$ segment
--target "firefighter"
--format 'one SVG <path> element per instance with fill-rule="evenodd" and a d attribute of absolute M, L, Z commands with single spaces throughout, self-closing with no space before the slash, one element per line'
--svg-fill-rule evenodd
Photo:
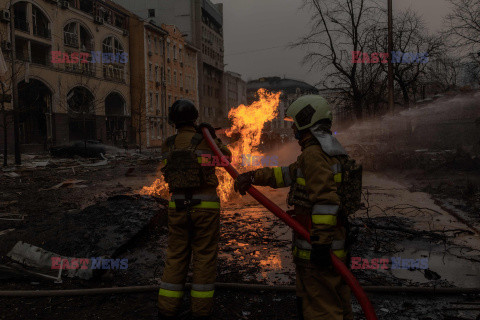
<path fill-rule="evenodd" d="M 339 191 L 343 173 L 342 165 L 351 163 L 347 158 L 345 150 L 331 132 L 332 113 L 327 101 L 318 95 L 308 95 L 299 98 L 287 108 L 287 117 L 294 121 L 292 128 L 302 151 L 296 162 L 286 167 L 267 167 L 241 174 L 236 180 L 234 186 L 243 196 L 251 185 L 268 186 L 273 188 L 290 187 L 287 203 L 295 209 L 288 212 L 309 231 L 311 236 L 311 244 L 294 234 L 293 253 L 296 269 L 297 306 L 300 319 L 313 320 L 348 320 L 353 319 L 350 297 L 350 289 L 333 267 L 330 252 L 345 262 L 347 257 L 345 242 L 347 234 L 346 227 L 347 206 L 343 206 Z M 357 189 L 356 193 L 359 202 L 360 196 Z"/>
<path fill-rule="evenodd" d="M 166 262 L 158 297 L 160 319 L 178 319 L 188 270 L 190 261 L 193 255 L 193 278 L 191 292 L 191 305 L 193 319 L 210 319 L 212 311 L 219 236 L 220 201 L 216 191 L 218 180 L 215 174 L 215 168 L 207 163 L 201 164 L 202 160 L 213 154 L 203 137 L 200 128 L 207 127 L 224 154 L 231 157 L 230 152 L 215 135 L 215 131 L 211 125 L 203 123 L 198 127 L 194 124 L 198 117 L 198 111 L 192 102 L 188 100 L 177 100 L 169 109 L 168 120 L 169 124 L 174 125 L 178 133 L 168 138 L 162 147 L 165 165 L 162 169 L 165 180 L 169 185 L 169 190 L 172 194 L 168 212 L 168 222 L 169 232 Z"/>

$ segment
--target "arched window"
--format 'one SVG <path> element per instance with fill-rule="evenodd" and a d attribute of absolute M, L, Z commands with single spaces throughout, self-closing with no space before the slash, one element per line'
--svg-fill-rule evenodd
<path fill-rule="evenodd" d="M 30 34 L 31 30 L 33 31 L 33 35 L 36 36 L 49 39 L 51 38 L 50 22 L 46 15 L 42 12 L 40 8 L 33 4 L 22 1 L 14 4 L 14 16 L 15 14 L 14 24 L 15 28 L 22 31 Z M 29 21 L 31 21 L 32 27 L 30 30 Z M 28 8 L 31 7 L 31 10 Z"/>
<path fill-rule="evenodd" d="M 50 26 L 50 22 L 40 9 L 34 5 L 32 5 L 32 19 L 33 35 L 49 39 L 51 38 L 51 34 L 49 24 Z"/>
<path fill-rule="evenodd" d="M 92 51 L 94 48 L 93 37 L 87 29 L 86 27 L 76 22 L 71 22 L 64 27 L 64 44 L 71 47 L 79 48 L 83 51 Z"/>
<path fill-rule="evenodd" d="M 115 92 L 111 92 L 105 99 L 105 112 L 107 135 L 107 140 L 116 145 L 123 141 L 127 138 L 127 133 L 125 119 L 125 101 L 121 95 Z"/>
<path fill-rule="evenodd" d="M 102 44 L 103 53 L 107 53 L 120 54 L 124 52 L 123 46 L 121 44 L 119 40 L 113 37 L 109 37 L 105 39 Z"/>
<path fill-rule="evenodd" d="M 69 120 L 69 133 L 70 141 L 92 139 L 96 139 L 95 109 L 94 102 L 94 96 L 90 91 L 84 87 L 78 86 L 71 89 L 67 95 L 67 101 Z"/>
<path fill-rule="evenodd" d="M 93 100 L 94 102 L 94 96 L 89 90 L 84 87 L 78 86 L 69 91 L 67 98 L 68 112 L 71 117 L 79 117 L 85 115 L 95 115 L 94 105 Z"/>

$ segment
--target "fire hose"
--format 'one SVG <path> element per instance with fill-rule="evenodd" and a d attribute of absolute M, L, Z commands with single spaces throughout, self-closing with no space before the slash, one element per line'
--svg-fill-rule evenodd
<path fill-rule="evenodd" d="M 333 265 L 336 270 L 351 289 L 361 306 L 367 320 L 378 320 L 374 309 L 365 292 L 357 280 L 343 262 L 331 252 L 330 253 Z M 253 185 L 246 191 L 256 200 L 284 222 L 303 238 L 309 242 L 311 242 L 309 232 L 297 221 L 290 216 L 278 206 L 264 195 L 257 189 Z M 225 157 L 215 142 L 207 128 L 202 128 L 203 135 L 208 144 L 211 149 L 220 160 Z M 228 165 L 223 168 L 231 175 L 233 179 L 237 178 L 239 174 L 237 170 L 227 161 Z"/>

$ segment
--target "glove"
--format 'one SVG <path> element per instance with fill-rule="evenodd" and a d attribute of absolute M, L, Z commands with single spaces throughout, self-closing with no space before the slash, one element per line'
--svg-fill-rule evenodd
<path fill-rule="evenodd" d="M 202 128 L 207 128 L 209 131 L 211 135 L 214 139 L 218 137 L 217 136 L 215 130 L 212 125 L 211 125 L 207 123 L 201 123 L 199 126 L 200 132 Z"/>
<path fill-rule="evenodd" d="M 314 244 L 313 243 L 311 252 L 310 261 L 320 268 L 326 268 L 332 266 L 332 262 L 330 253 L 331 249 L 331 245 L 325 244 Z"/>
<path fill-rule="evenodd" d="M 238 176 L 234 183 L 234 190 L 242 195 L 245 195 L 247 191 L 254 182 L 254 177 L 255 171 L 249 171 Z"/>

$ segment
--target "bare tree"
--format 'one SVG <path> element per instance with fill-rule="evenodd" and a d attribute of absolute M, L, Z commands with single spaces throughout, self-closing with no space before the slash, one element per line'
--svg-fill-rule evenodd
<path fill-rule="evenodd" d="M 380 7 L 374 0 L 331 0 L 327 1 L 311 0 L 304 0 L 306 6 L 313 11 L 311 32 L 292 46 L 300 46 L 307 49 L 307 53 L 302 62 L 310 66 L 310 70 L 317 69 L 325 72 L 324 80 L 318 83 L 329 89 L 340 89 L 351 99 L 356 118 L 362 118 L 367 98 L 376 85 L 382 75 L 381 69 L 378 64 L 372 64 L 352 63 L 352 55 L 354 51 L 364 51 L 371 40 L 371 31 L 378 22 Z"/>
<path fill-rule="evenodd" d="M 5 103 L 7 99 L 7 97 L 5 85 L 3 81 L 0 82 L 1 88 L 1 104 L 2 122 L 4 143 L 3 158 L 3 166 L 7 166 L 8 164 L 8 125 L 9 127 L 8 111 L 6 108 Z M 7 100 L 10 101 L 10 99 Z"/>
<path fill-rule="evenodd" d="M 3 56 L 7 67 L 6 75 L 0 76 L 0 112 L 2 116 L 2 120 L 0 122 L 0 127 L 2 128 L 3 136 L 3 166 L 8 166 L 8 133 L 10 126 L 13 126 L 13 112 L 11 103 L 12 97 L 12 93 L 11 68 L 8 67 L 8 65 L 11 61 L 8 56 Z M 23 61 L 16 61 L 17 65 L 16 72 L 18 78 L 21 73 L 24 72 L 25 64 Z M 3 34 L 0 38 L 4 38 Z M 6 106 L 8 102 L 9 107 Z"/>
<path fill-rule="evenodd" d="M 477 52 L 480 48 L 480 0 L 447 0 L 451 3 L 453 10 L 445 19 L 447 34 L 450 38 L 453 47 L 471 50 L 471 52 Z"/>
<path fill-rule="evenodd" d="M 437 86 L 441 92 L 446 92 L 456 87 L 457 87 L 457 82 L 461 65 L 460 59 L 451 56 L 446 54 L 443 54 L 436 57 L 430 61 L 426 70 L 425 78 L 425 82 L 433 84 Z"/>
<path fill-rule="evenodd" d="M 132 107 L 131 113 L 132 119 L 132 128 L 137 136 L 139 148 L 139 153 L 143 152 L 142 151 L 142 139 L 143 135 L 146 131 L 146 126 L 148 125 L 147 121 L 145 105 L 145 99 L 144 94 L 140 94 L 140 97 L 134 108 L 133 104 Z"/>
<path fill-rule="evenodd" d="M 423 19 L 414 12 L 407 9 L 394 17 L 395 25 L 393 32 L 394 52 L 390 52 L 392 58 L 394 74 L 394 78 L 400 89 L 402 94 L 404 106 L 408 107 L 411 100 L 411 94 L 415 91 L 419 80 L 426 72 L 430 61 L 440 54 L 444 50 L 442 38 L 438 35 L 429 35 Z M 380 25 L 374 28 L 376 51 L 384 52 L 388 52 L 388 47 L 383 30 L 387 27 Z M 386 73 L 386 65 L 381 65 Z"/>

